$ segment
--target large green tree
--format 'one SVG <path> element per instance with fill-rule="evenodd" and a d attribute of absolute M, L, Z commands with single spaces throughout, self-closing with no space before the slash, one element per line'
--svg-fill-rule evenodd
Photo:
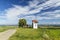
<path fill-rule="evenodd" d="M 22 27 L 26 25 L 27 24 L 26 19 L 19 19 L 19 27 Z"/>

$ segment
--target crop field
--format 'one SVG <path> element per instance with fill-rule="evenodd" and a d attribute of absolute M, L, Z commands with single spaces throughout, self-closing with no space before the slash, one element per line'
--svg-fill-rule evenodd
<path fill-rule="evenodd" d="M 17 27 L 13 26 L 0 26 L 0 32 L 1 32 L 5 31 L 9 29 L 13 29 Z"/>
<path fill-rule="evenodd" d="M 16 33 L 9 38 L 9 40 L 60 40 L 60 29 L 55 29 L 57 28 L 53 29 L 49 28 L 51 29 L 48 28 L 40 28 L 36 29 L 28 28 L 17 28 L 17 29 Z"/>

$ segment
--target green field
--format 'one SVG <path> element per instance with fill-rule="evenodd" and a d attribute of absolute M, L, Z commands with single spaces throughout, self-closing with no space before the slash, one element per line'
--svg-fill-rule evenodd
<path fill-rule="evenodd" d="M 8 39 L 11 40 L 60 40 L 60 29 L 49 29 L 43 28 L 45 29 L 41 28 L 37 29 L 27 28 L 17 28 L 17 32 Z M 45 35 L 46 34 L 48 35 Z"/>
<path fill-rule="evenodd" d="M 16 27 L 14 26 L 0 26 L 0 32 L 6 31 L 6 30 L 10 29 L 14 29 Z"/>

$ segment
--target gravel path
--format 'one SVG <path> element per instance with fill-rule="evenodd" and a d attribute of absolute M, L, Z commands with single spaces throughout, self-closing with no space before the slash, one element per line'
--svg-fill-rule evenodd
<path fill-rule="evenodd" d="M 0 33 L 0 40 L 8 40 L 10 36 L 12 36 L 16 31 L 16 29 L 10 29 L 6 31 Z"/>

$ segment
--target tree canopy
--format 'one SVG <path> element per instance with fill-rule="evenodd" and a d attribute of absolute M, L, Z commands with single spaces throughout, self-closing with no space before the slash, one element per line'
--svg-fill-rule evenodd
<path fill-rule="evenodd" d="M 19 19 L 19 27 L 21 27 L 25 26 L 27 22 L 26 23 L 26 19 Z"/>

